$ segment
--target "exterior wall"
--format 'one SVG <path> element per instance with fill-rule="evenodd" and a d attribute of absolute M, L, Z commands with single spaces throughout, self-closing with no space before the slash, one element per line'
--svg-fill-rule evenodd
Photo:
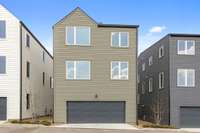
<path fill-rule="evenodd" d="M 139 119 L 143 119 L 152 122 L 156 122 L 156 113 L 160 112 L 161 114 L 161 124 L 169 124 L 169 83 L 169 47 L 169 43 L 168 36 L 167 36 L 162 39 L 154 44 L 146 50 L 140 54 L 139 58 L 138 59 L 138 75 L 139 73 L 138 79 L 139 83 L 138 84 L 138 94 L 140 98 L 138 105 Z M 164 72 L 164 89 L 159 89 L 159 72 Z M 164 57 L 160 58 L 159 57 L 159 48 L 160 46 L 164 46 Z M 153 78 L 153 92 L 149 92 L 149 78 Z M 149 65 L 149 57 L 153 55 L 153 63 L 150 67 Z M 143 81 L 145 84 L 145 94 L 142 94 L 142 85 Z M 145 71 L 142 71 L 142 64 L 144 63 L 146 64 Z"/>
<path fill-rule="evenodd" d="M 19 41 L 20 31 L 20 24 L 18 19 L 14 16 L 6 9 L 1 5 L 0 6 L 0 20 L 5 20 L 6 22 L 6 39 L 1 39 L 0 42 L 0 56 L 6 56 L 6 74 L 0 74 L 0 97 L 7 97 L 7 119 L 19 119 L 20 99 L 20 90 L 20 81 L 19 83 L 20 75 L 20 44 L 19 46 L 20 40 Z"/>
<path fill-rule="evenodd" d="M 97 24 L 95 23 L 79 10 L 76 10 L 75 12 L 59 23 L 54 26 L 54 89 L 54 118 L 55 122 L 66 123 L 66 101 L 126 101 L 126 123 L 136 123 L 136 56 L 137 46 L 136 29 L 120 28 L 109 28 L 97 27 Z M 65 28 L 67 25 L 72 26 L 72 25 L 77 26 L 79 25 L 84 26 L 91 26 L 91 46 L 86 47 L 78 46 L 65 46 Z M 66 80 L 66 76 L 65 63 L 66 60 L 84 60 L 86 59 L 91 61 L 91 81 L 86 81 L 76 80 L 72 81 Z M 110 77 L 111 70 L 110 65 L 112 60 L 122 60 L 129 61 L 129 80 L 125 81 L 112 81 Z M 129 36 L 130 48 L 111 48 L 111 31 L 129 31 Z M 98 98 L 94 98 L 97 93 Z"/>
<path fill-rule="evenodd" d="M 54 109 L 53 108 L 53 90 L 50 86 L 50 77 L 54 78 L 53 77 L 53 60 L 47 53 L 40 45 L 39 43 L 27 29 L 23 26 L 22 27 L 22 117 L 25 118 L 29 118 L 33 116 L 34 115 L 46 115 L 50 113 L 50 110 Z M 30 76 L 28 79 L 26 76 L 26 62 L 29 61 L 30 63 Z M 26 94 L 29 93 L 30 95 L 30 109 L 26 110 Z M 29 49 L 26 45 L 26 35 L 27 33 L 30 37 L 30 47 Z M 43 86 L 43 72 L 45 72 L 45 83 Z M 43 50 L 45 53 L 45 60 L 43 63 Z"/>
<path fill-rule="evenodd" d="M 176 127 L 180 127 L 180 107 L 183 106 L 193 106 L 200 107 L 200 99 L 199 94 L 200 96 L 200 89 L 199 91 L 200 85 L 200 84 L 198 81 L 200 77 L 200 69 L 199 71 L 200 62 L 198 62 L 198 61 L 200 57 L 200 37 L 171 37 L 170 40 L 170 94 L 171 100 L 170 98 L 171 103 L 170 110 L 171 114 L 170 117 L 170 121 L 171 125 L 175 125 Z M 195 69 L 195 74 L 196 72 L 195 79 L 196 79 L 195 83 L 195 87 L 190 88 L 186 87 L 187 88 L 177 87 L 177 69 L 179 68 L 188 68 Z M 188 40 L 194 40 L 196 41 L 195 50 L 195 55 L 193 56 L 181 55 L 177 55 L 177 40 L 181 40 L 179 39 Z"/>

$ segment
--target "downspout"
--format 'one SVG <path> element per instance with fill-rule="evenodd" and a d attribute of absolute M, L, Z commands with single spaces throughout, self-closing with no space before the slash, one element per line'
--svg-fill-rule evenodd
<path fill-rule="evenodd" d="M 140 124 L 138 122 L 138 28 L 140 27 L 137 27 L 136 30 L 136 125 Z"/>

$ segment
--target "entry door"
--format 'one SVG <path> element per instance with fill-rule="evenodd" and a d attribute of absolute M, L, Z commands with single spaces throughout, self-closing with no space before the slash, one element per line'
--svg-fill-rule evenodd
<path fill-rule="evenodd" d="M 0 120 L 7 120 L 7 98 L 5 97 L 0 97 Z"/>

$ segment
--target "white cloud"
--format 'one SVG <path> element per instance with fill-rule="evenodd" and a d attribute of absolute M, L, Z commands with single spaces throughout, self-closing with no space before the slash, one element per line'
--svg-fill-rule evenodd
<path fill-rule="evenodd" d="M 149 31 L 151 33 L 160 33 L 167 28 L 165 27 L 167 26 L 156 26 L 152 27 Z"/>

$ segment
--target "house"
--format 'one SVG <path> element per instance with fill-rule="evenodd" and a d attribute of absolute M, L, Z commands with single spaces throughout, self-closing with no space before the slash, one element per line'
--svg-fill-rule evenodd
<path fill-rule="evenodd" d="M 137 82 L 136 78 L 137 50 L 137 33 L 138 25 L 129 25 L 107 24 L 98 23 L 86 14 L 83 10 L 78 7 L 58 22 L 53 26 L 54 54 L 54 121 L 57 123 L 131 123 L 136 124 L 136 88 Z"/>
<path fill-rule="evenodd" d="M 48 115 L 52 111 L 53 107 L 53 89 L 52 85 L 53 73 L 53 59 L 51 55 L 25 25 L 24 23 L 17 18 L 10 12 L 4 7 L 0 4 L 0 120 L 18 119 L 22 119 L 29 118 L 36 116 Z"/>
<path fill-rule="evenodd" d="M 200 55 L 200 35 L 192 34 L 168 34 L 163 38 L 150 47 L 140 54 L 138 61 L 138 93 L 139 99 L 138 103 L 139 115 L 138 113 L 139 118 L 144 120 L 149 121 L 156 123 L 172 125 L 178 127 L 176 128 L 200 127 L 199 122 L 200 124 L 200 88 L 199 90 L 200 85 L 199 81 L 200 71 L 199 67 L 200 65 L 199 61 Z"/>

